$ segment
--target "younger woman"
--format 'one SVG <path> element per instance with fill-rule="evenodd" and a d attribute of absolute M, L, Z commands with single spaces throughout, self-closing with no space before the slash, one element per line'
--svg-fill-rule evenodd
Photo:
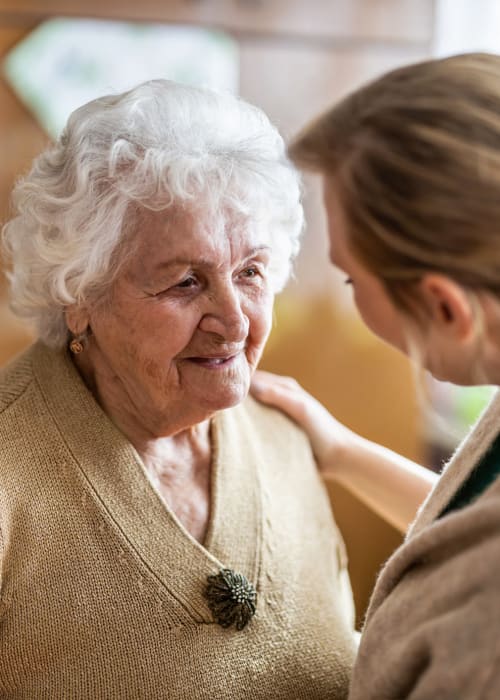
<path fill-rule="evenodd" d="M 331 259 L 352 285 L 355 303 L 366 325 L 384 340 L 414 358 L 439 379 L 463 385 L 500 384 L 500 55 L 472 54 L 430 61 L 396 70 L 353 93 L 306 128 L 291 147 L 291 156 L 297 163 L 323 175 L 325 206 L 328 214 Z M 321 469 L 333 472 L 396 524 L 410 521 L 418 502 L 430 491 L 402 547 L 387 561 L 372 595 L 351 687 L 351 700 L 449 700 L 496 699 L 500 698 L 500 397 L 495 397 L 431 491 L 432 477 L 411 463 L 351 433 L 291 381 L 262 374 L 255 390 L 260 399 L 282 407 L 309 431 Z"/>

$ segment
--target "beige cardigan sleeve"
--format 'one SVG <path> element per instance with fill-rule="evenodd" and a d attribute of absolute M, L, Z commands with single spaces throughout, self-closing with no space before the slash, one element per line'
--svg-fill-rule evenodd
<path fill-rule="evenodd" d="M 375 589 L 360 647 L 350 693 L 351 700 L 458 700 L 498 700 L 500 696 L 500 484 L 494 483 L 475 504 L 440 519 L 408 541 L 389 561 Z"/>

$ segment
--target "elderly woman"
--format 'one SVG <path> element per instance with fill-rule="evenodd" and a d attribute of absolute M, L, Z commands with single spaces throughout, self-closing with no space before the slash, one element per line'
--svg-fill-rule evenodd
<path fill-rule="evenodd" d="M 4 228 L 4 247 L 11 261 L 10 282 L 13 309 L 36 325 L 40 340 L 3 372 L 0 381 L 0 695 L 9 699 L 268 698 L 345 698 L 354 653 L 351 600 L 342 541 L 334 523 L 304 433 L 280 413 L 245 398 L 270 329 L 274 295 L 285 282 L 303 223 L 297 175 L 285 157 L 282 140 L 261 111 L 235 98 L 158 80 L 125 93 L 96 100 L 75 111 L 59 141 L 40 156 L 13 196 L 17 215 Z"/>

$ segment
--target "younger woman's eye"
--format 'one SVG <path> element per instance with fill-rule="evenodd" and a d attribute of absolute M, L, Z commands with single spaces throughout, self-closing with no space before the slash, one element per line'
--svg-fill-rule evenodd
<path fill-rule="evenodd" d="M 348 277 L 344 280 L 344 284 L 348 285 L 352 285 L 353 283 L 353 282 L 352 278 Z"/>

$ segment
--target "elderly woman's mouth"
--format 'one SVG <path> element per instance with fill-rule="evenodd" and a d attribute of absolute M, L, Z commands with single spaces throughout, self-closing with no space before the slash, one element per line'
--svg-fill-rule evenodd
<path fill-rule="evenodd" d="M 219 356 L 205 356 L 191 357 L 187 358 L 187 360 L 194 363 L 209 369 L 216 369 L 226 367 L 232 363 L 236 358 L 239 353 L 231 355 Z"/>

